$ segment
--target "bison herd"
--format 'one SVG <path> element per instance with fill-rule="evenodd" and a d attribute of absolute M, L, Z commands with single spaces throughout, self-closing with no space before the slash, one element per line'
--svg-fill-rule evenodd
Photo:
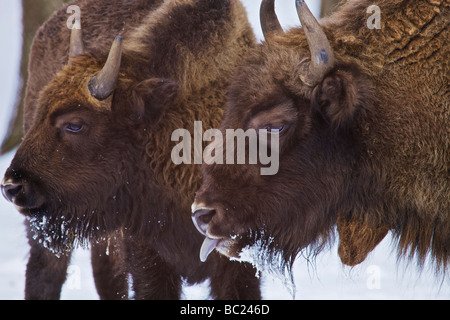
<path fill-rule="evenodd" d="M 274 0 L 262 0 L 260 16 L 265 42 L 257 43 L 240 0 L 136 0 L 132 1 L 80 0 L 74 2 L 82 14 L 69 31 L 67 27 L 67 6 L 56 12 L 37 32 L 32 46 L 25 102 L 24 138 L 1 184 L 2 194 L 26 217 L 30 252 L 26 275 L 26 299 L 58 299 L 73 249 L 79 246 L 90 247 L 96 287 L 101 299 L 127 299 L 130 279 L 135 299 L 180 299 L 183 280 L 191 284 L 210 279 L 211 296 L 216 299 L 261 299 L 260 281 L 252 264 L 237 262 L 245 248 L 257 246 L 266 262 L 289 270 L 298 254 L 308 248 L 317 252 L 332 240 L 336 229 L 339 235 L 339 255 L 344 265 L 359 265 L 389 232 L 393 233 L 400 257 L 415 258 L 421 267 L 429 256 L 437 273 L 446 273 L 450 257 L 450 171 L 449 12 L 450 4 L 445 0 L 349 0 L 332 15 L 318 23 L 303 0 L 295 1 L 301 26 L 284 32 L 274 11 Z M 268 147 L 270 156 L 278 161 L 276 173 L 260 174 L 267 164 L 257 157 L 252 158 L 251 134 L 247 134 L 236 144 L 218 138 L 232 129 L 254 133 L 258 148 Z M 176 148 L 172 133 L 183 130 L 183 145 L 191 146 L 191 136 L 208 131 L 215 133 L 207 139 L 194 141 L 194 148 Z M 376 4 L 381 10 L 380 28 L 367 28 L 367 8 Z M 254 161 L 241 162 L 225 161 L 224 154 L 249 159 Z M 181 159 L 204 159 L 192 162 L 173 161 L 174 149 Z"/>

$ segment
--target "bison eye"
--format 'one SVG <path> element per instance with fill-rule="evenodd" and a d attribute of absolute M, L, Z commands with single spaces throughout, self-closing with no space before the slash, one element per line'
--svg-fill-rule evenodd
<path fill-rule="evenodd" d="M 68 131 L 66 132 L 74 134 L 76 133 L 80 133 L 83 129 L 84 128 L 83 124 L 81 124 L 67 123 L 65 126 L 65 131 Z"/>
<path fill-rule="evenodd" d="M 267 131 L 268 133 L 272 133 L 274 131 L 278 131 L 276 132 L 280 133 L 284 130 L 285 126 L 283 125 L 268 125 L 263 128 L 263 129 Z"/>

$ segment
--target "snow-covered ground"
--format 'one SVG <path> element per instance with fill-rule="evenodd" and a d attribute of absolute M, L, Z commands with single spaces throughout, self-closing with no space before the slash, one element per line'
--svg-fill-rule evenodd
<path fill-rule="evenodd" d="M 362 265 L 353 268 L 343 267 L 338 258 L 336 245 L 319 255 L 314 263 L 309 263 L 300 256 L 294 265 L 295 299 L 450 299 L 450 279 L 434 276 L 433 271 L 426 268 L 422 271 L 418 270 L 413 263 L 397 262 L 397 258 L 391 238 L 387 237 L 376 249 Z M 28 248 L 22 216 L 15 211 L 14 207 L 1 197 L 0 202 L 0 299 L 23 299 L 25 280 L 24 274 L 28 256 Z M 17 84 L 18 57 L 20 57 L 20 31 L 20 2 L 16 0 L 0 0 L 0 38 L 7 43 L 9 50 L 0 50 L 0 137 L 3 137 L 15 95 Z M 98 299 L 93 280 L 90 264 L 90 255 L 88 251 L 79 249 L 73 256 L 69 270 L 69 275 L 62 292 L 62 299 Z M 291 287 L 285 285 L 286 279 L 263 274 L 263 299 L 292 299 Z M 284 27 L 297 25 L 298 21 L 293 3 L 288 5 L 279 0 L 277 11 Z M 184 288 L 184 299 L 208 299 L 208 283 Z M 258 36 L 261 37 L 258 18 L 259 0 L 243 0 L 249 12 L 249 17 Z M 14 152 L 0 158 L 0 180 L 13 156 Z M 309 1 L 316 6 L 313 11 L 317 12 L 318 1 Z"/>

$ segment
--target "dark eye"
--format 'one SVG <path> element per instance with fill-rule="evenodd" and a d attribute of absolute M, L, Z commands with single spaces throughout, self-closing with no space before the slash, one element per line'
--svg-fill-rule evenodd
<path fill-rule="evenodd" d="M 277 132 L 280 133 L 284 130 L 285 126 L 283 125 L 268 125 L 264 127 L 265 131 L 266 129 L 268 133 L 273 133 Z"/>
<path fill-rule="evenodd" d="M 80 133 L 83 129 L 84 128 L 83 124 L 66 123 L 65 130 L 70 133 Z"/>

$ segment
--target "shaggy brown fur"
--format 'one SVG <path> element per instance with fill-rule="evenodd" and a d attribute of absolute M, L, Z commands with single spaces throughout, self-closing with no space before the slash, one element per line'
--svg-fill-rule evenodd
<path fill-rule="evenodd" d="M 229 239 L 230 235 L 237 236 L 235 241 L 225 240 L 218 247 L 228 255 L 237 256 L 241 248 L 255 242 L 255 238 L 264 238 L 272 252 L 281 252 L 288 262 L 307 246 L 322 248 L 337 221 L 337 213 L 341 213 L 342 253 L 347 251 L 352 256 L 343 258 L 352 264 L 360 262 L 376 245 L 388 228 L 397 237 L 400 255 L 417 256 L 420 265 L 430 253 L 437 270 L 446 270 L 450 257 L 450 209 L 449 142 L 450 96 L 448 88 L 449 66 L 449 1 L 362 0 L 349 2 L 321 24 L 336 55 L 336 66 L 313 88 L 300 82 L 298 69 L 302 60 L 310 57 L 307 41 L 301 27 L 285 33 L 272 35 L 259 47 L 250 54 L 246 66 L 240 68 L 230 87 L 228 108 L 221 128 L 246 128 L 264 111 L 264 126 L 285 127 L 280 135 L 280 170 L 276 176 L 259 176 L 259 165 L 234 166 L 220 165 L 203 166 L 204 182 L 196 197 L 196 204 L 211 210 L 204 227 L 210 236 Z M 375 4 L 381 8 L 381 30 L 366 28 L 367 8 Z M 357 243 L 354 238 L 363 233 L 366 238 L 368 229 L 374 231 L 374 238 Z M 270 110 L 275 110 L 285 105 L 284 117 L 270 118 Z M 349 229 L 343 230 L 342 223 Z"/>
<path fill-rule="evenodd" d="M 171 133 L 177 128 L 187 128 L 197 120 L 203 120 L 204 129 L 220 125 L 228 80 L 238 64 L 254 44 L 254 37 L 242 6 L 238 0 L 107 1 L 86 0 L 77 2 L 81 9 L 85 54 L 72 58 L 67 65 L 70 32 L 66 27 L 67 14 L 64 8 L 55 14 L 39 31 L 33 44 L 26 104 L 26 135 L 5 176 L 5 181 L 20 186 L 12 200 L 29 221 L 32 252 L 27 269 L 27 277 L 33 277 L 32 298 L 54 298 L 59 296 L 60 285 L 64 281 L 68 258 L 65 254 L 78 244 L 94 243 L 93 262 L 97 288 L 102 298 L 127 298 L 126 273 L 132 274 L 135 299 L 178 299 L 181 293 L 182 277 L 192 284 L 210 278 L 212 297 L 222 299 L 260 299 L 259 281 L 252 266 L 229 261 L 217 255 L 202 265 L 198 257 L 201 240 L 190 220 L 190 204 L 201 178 L 199 166 L 174 166 L 171 161 Z M 92 98 L 86 84 L 103 67 L 113 39 L 118 33 L 124 40 L 124 49 L 118 83 L 113 96 L 103 101 Z M 58 273 L 59 281 L 49 284 L 41 267 Z M 38 296 L 37 287 L 51 287 L 53 294 Z M 59 261 L 41 248 L 45 246 L 61 256 Z M 70 132 L 73 126 L 83 127 L 79 133 Z"/>
<path fill-rule="evenodd" d="M 337 223 L 337 228 L 339 235 L 339 246 L 338 253 L 343 263 L 349 266 L 354 266 L 359 264 L 365 260 L 367 256 L 384 238 L 389 230 L 386 226 L 376 227 L 370 227 L 360 222 L 356 219 L 349 221 L 342 217 L 338 216 Z"/>

